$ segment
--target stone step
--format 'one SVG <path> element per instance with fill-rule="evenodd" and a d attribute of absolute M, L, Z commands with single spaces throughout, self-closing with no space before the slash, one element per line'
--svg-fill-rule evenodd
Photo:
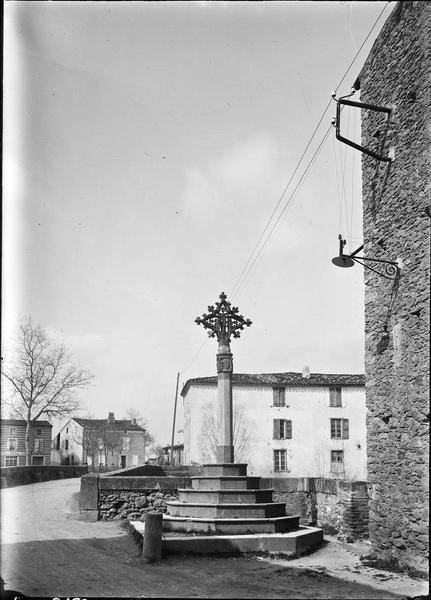
<path fill-rule="evenodd" d="M 206 464 L 202 465 L 203 469 L 203 476 L 247 476 L 247 464 L 243 463 L 220 463 L 218 464 Z"/>
<path fill-rule="evenodd" d="M 162 539 L 162 550 L 164 555 L 179 553 L 180 554 L 194 553 L 199 554 L 223 554 L 228 555 L 255 552 L 265 552 L 282 554 L 291 558 L 296 558 L 319 547 L 323 541 L 323 532 L 320 528 L 300 526 L 297 530 L 283 533 L 269 534 L 264 533 L 252 535 L 226 535 L 192 536 L 169 535 L 169 532 L 165 532 Z M 130 523 L 140 536 L 144 535 L 145 523 L 138 521 Z"/>
<path fill-rule="evenodd" d="M 256 533 L 276 533 L 297 530 L 299 527 L 299 516 L 287 516 L 268 518 L 210 518 L 188 517 L 179 517 L 163 514 L 163 530 L 168 531 L 222 534 L 240 535 Z"/>
<path fill-rule="evenodd" d="M 251 503 L 271 503 L 272 499 L 273 489 L 246 489 L 242 490 L 236 489 L 212 490 L 198 490 L 185 488 L 187 489 L 178 489 L 180 503 L 206 503 L 210 504 Z"/>
<path fill-rule="evenodd" d="M 167 502 L 168 513 L 172 516 L 210 518 L 265 518 L 286 516 L 285 503 L 270 503 L 248 504 L 241 503 L 225 504 L 191 503 L 172 502 Z"/>
<path fill-rule="evenodd" d="M 323 541 L 323 533 L 321 529 L 310 527 L 302 527 L 298 530 L 291 532 L 272 534 L 240 535 L 236 536 L 232 535 L 190 536 L 165 536 L 162 543 L 162 550 L 165 555 L 178 553 L 183 554 L 191 553 L 204 554 L 238 554 L 254 552 L 281 554 L 292 558 L 296 558 L 319 547 Z"/>
<path fill-rule="evenodd" d="M 207 490 L 228 489 L 259 489 L 261 477 L 233 476 L 198 476 L 196 477 L 192 477 L 192 488 L 195 489 Z"/>

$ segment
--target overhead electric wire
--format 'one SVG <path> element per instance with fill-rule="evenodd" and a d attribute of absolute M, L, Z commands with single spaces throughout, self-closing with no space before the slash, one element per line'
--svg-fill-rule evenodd
<path fill-rule="evenodd" d="M 296 167 L 284 189 L 264 228 L 249 257 L 240 275 L 236 281 L 229 295 L 233 297 L 238 291 L 242 277 L 246 277 L 245 272 L 250 272 L 249 266 L 256 258 L 256 252 L 263 238 L 289 187 L 302 162 L 302 161 L 322 122 L 331 103 L 332 97 L 326 105 L 320 118 L 300 158 Z M 356 53 L 335 89 L 336 92 L 343 82 L 355 61 L 371 34 L 384 11 L 389 3 L 387 2 L 375 21 L 372 27 Z"/>
<path fill-rule="evenodd" d="M 256 262 L 260 257 L 275 228 L 288 209 L 290 203 L 303 180 L 326 139 L 331 129 L 332 125 L 328 128 L 293 192 L 287 201 L 265 240 L 261 248 L 257 251 L 261 242 L 269 228 L 272 221 L 285 196 L 287 191 L 303 160 L 321 124 L 332 101 L 332 97 L 326 105 L 320 118 L 288 182 L 284 188 L 264 228 L 246 262 L 230 293 L 231 298 L 238 293 L 248 276 L 254 268 Z M 368 40 L 389 3 L 388 1 L 378 15 L 371 28 L 343 75 L 335 89 L 335 93 L 343 83 L 355 61 Z M 207 342 L 208 338 L 200 347 L 186 369 L 181 370 L 184 372 L 191 366 Z"/>
<path fill-rule="evenodd" d="M 330 125 L 324 135 L 308 164 L 301 177 L 289 198 L 270 231 L 259 251 L 256 255 L 254 260 L 247 271 L 241 283 L 237 288 L 236 295 L 242 290 L 250 277 L 262 255 L 265 247 L 271 236 L 290 207 L 292 206 L 294 197 L 305 179 L 314 162 L 327 139 L 333 125 Z"/>

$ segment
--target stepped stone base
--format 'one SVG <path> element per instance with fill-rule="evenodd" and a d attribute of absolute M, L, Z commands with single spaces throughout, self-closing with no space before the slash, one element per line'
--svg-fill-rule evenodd
<path fill-rule="evenodd" d="M 220 464 L 204 465 L 203 475 L 192 478 L 192 488 L 178 489 L 179 501 L 167 502 L 167 513 L 163 517 L 163 529 L 166 533 L 163 542 L 163 547 L 166 552 L 233 553 L 265 551 L 297 555 L 321 543 L 323 539 L 322 529 L 299 527 L 299 515 L 286 515 L 286 504 L 273 501 L 273 489 L 260 489 L 261 478 L 257 477 L 247 477 L 247 464 L 224 463 Z M 196 534 L 183 536 L 175 535 L 168 536 L 173 533 Z"/>

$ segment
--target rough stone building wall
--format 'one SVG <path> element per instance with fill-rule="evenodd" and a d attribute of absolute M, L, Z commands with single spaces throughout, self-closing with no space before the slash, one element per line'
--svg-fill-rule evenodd
<path fill-rule="evenodd" d="M 398 285 L 365 269 L 366 384 L 368 471 L 370 502 L 369 526 L 370 540 L 381 559 L 425 570 L 428 545 L 429 391 L 429 217 L 431 174 L 430 140 L 431 72 L 430 48 L 431 2 L 401 2 L 396 5 L 376 41 L 360 74 L 361 101 L 394 108 L 388 128 L 384 125 L 387 116 L 362 109 L 362 145 L 371 148 L 381 148 L 385 157 L 393 152 L 394 160 L 391 165 L 363 154 L 364 256 L 397 261 L 402 268 Z"/>

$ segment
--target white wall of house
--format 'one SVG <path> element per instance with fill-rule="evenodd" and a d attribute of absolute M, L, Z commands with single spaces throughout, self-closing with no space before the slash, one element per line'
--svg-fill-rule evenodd
<path fill-rule="evenodd" d="M 285 387 L 285 407 L 273 406 L 273 391 L 270 386 L 233 386 L 234 414 L 239 412 L 243 428 L 248 438 L 246 453 L 239 460 L 248 464 L 248 474 L 269 477 L 285 476 L 298 477 L 334 477 L 355 480 L 366 480 L 366 412 L 364 387 L 343 387 L 341 394 L 342 407 L 331 407 L 329 387 Z M 208 412 L 215 409 L 217 397 L 217 386 L 191 384 L 183 397 L 184 415 L 184 448 L 186 464 L 207 462 L 205 448 L 208 435 L 203 424 L 208 417 Z M 292 439 L 274 439 L 274 419 L 283 419 L 292 421 Z M 348 419 L 349 431 L 348 439 L 331 439 L 331 419 Z M 274 471 L 274 450 L 286 450 L 286 471 Z M 331 451 L 343 451 L 343 464 L 333 465 Z"/>
<path fill-rule="evenodd" d="M 72 418 L 62 422 L 56 429 L 52 439 L 52 445 L 51 458 L 52 464 L 64 464 L 66 460 L 70 464 L 86 464 L 97 469 L 101 466 L 111 468 L 121 468 L 123 464 L 128 467 L 141 465 L 145 463 L 145 436 L 144 431 L 138 431 L 126 430 L 122 432 L 123 444 L 121 451 L 108 452 L 107 460 L 107 464 L 104 450 L 101 445 L 100 451 L 94 458 L 94 465 L 92 465 L 92 459 L 86 455 L 82 445 L 83 435 L 83 427 Z"/>
<path fill-rule="evenodd" d="M 69 464 L 82 465 L 84 460 L 82 444 L 83 429 L 72 417 L 67 420 L 62 422 L 61 427 L 57 428 L 53 431 L 51 459 L 53 464 L 64 464 L 65 460 L 68 460 Z"/>

